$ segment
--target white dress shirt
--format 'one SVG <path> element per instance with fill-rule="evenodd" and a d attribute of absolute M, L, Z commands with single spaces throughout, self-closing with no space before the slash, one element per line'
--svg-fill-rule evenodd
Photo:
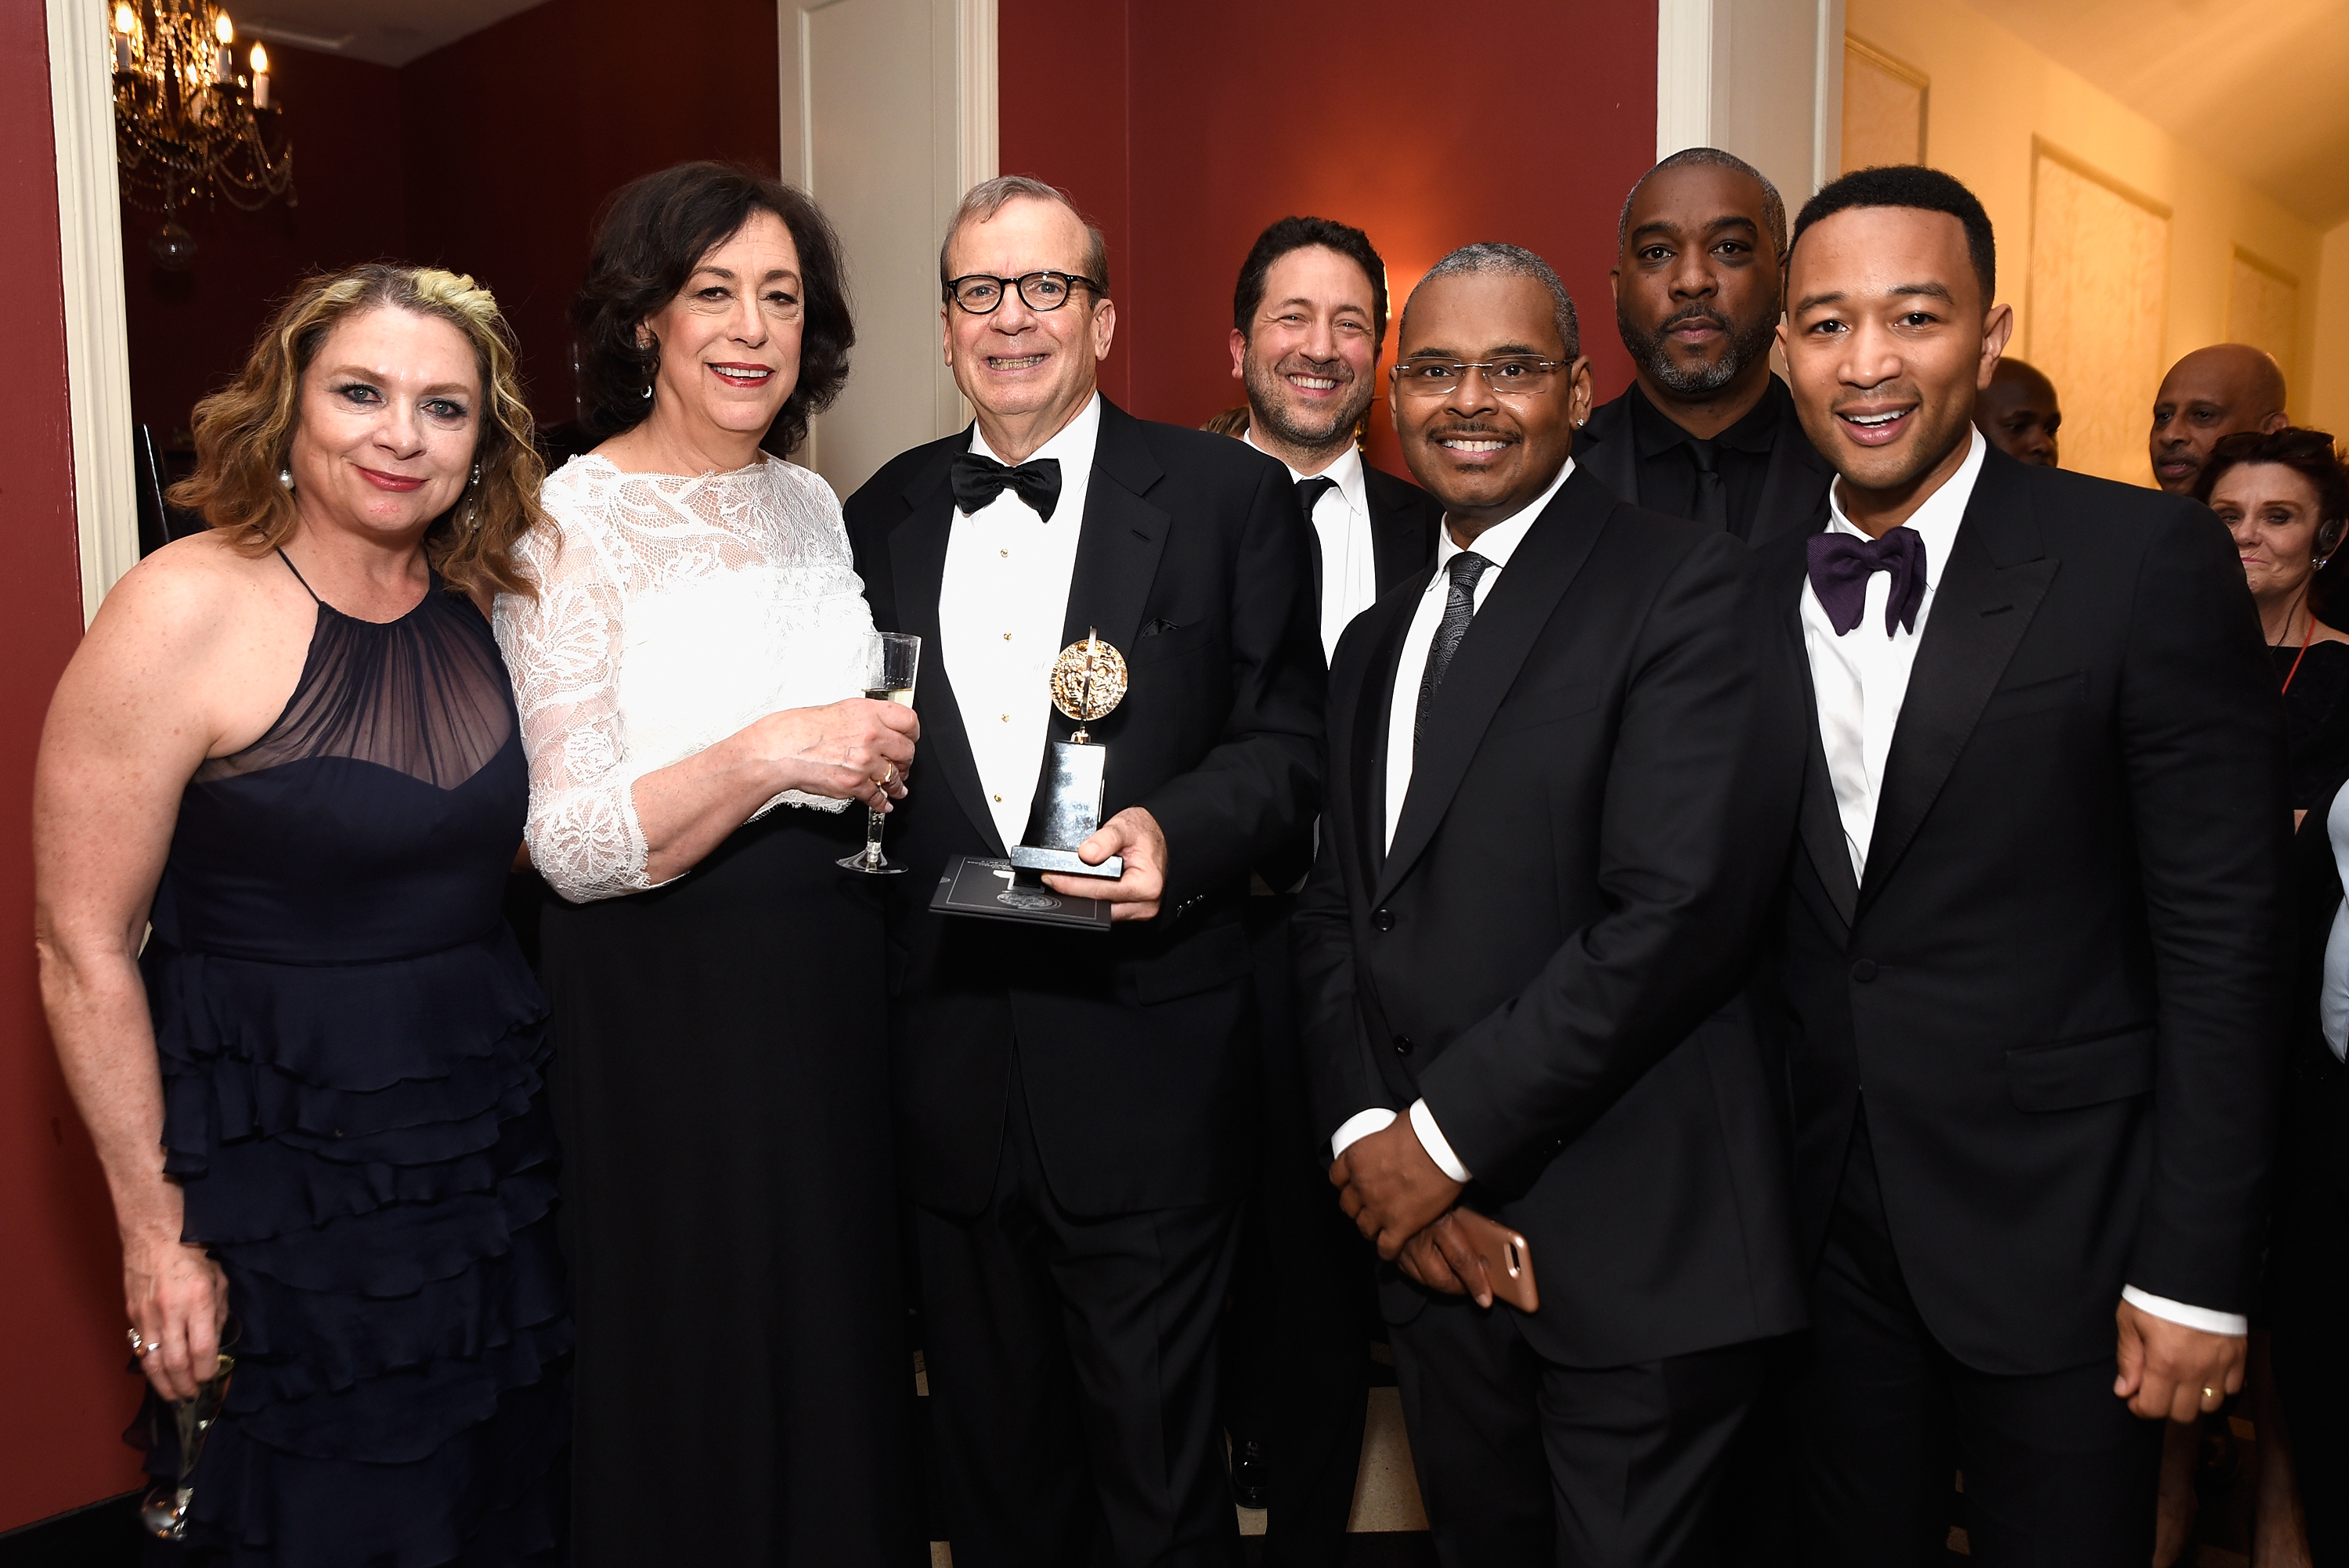
<path fill-rule="evenodd" d="M 1320 558 L 1319 623 L 1326 659 L 1333 659 L 1339 640 L 1350 622 L 1377 601 L 1375 549 L 1361 450 L 1350 443 L 1340 456 L 1320 472 L 1337 484 L 1319 497 L 1309 520 L 1318 539 Z M 1293 483 L 1311 477 L 1286 465 Z M 1241 438 L 1254 448 L 1251 434 Z"/>
<path fill-rule="evenodd" d="M 1050 733 L 1050 672 L 1060 649 L 1101 418 L 1099 395 L 1030 457 L 1059 460 L 1062 485 L 1049 522 L 1009 487 L 974 515 L 954 515 L 939 590 L 939 639 L 986 800 L 1006 848 L 1023 841 Z M 1001 461 L 975 427 L 970 450 Z"/>
<path fill-rule="evenodd" d="M 1383 840 L 1390 849 L 1413 771 L 1418 690 L 1450 593 L 1449 562 L 1464 551 L 1454 540 L 1448 522 L 1439 529 L 1434 567 L 1423 591 L 1402 644 L 1390 700 Z M 1549 487 L 1520 511 L 1484 531 L 1466 548 L 1493 563 L 1480 574 L 1474 593 L 1472 612 L 1480 611 L 1522 540 L 1575 469 L 1570 457 Z M 1413 1130 L 1435 1164 L 1452 1180 L 1465 1182 L 1472 1177 L 1444 1137 L 1423 1099 L 1415 1100 L 1408 1111 Z M 1396 1114 L 1386 1108 L 1370 1108 L 1348 1119 L 1332 1137 L 1333 1158 L 1356 1140 L 1391 1125 Z"/>
<path fill-rule="evenodd" d="M 1856 878 L 1862 880 L 1888 758 L 1917 653 L 1943 571 L 1956 540 L 1988 448 L 1979 430 L 1971 430 L 1969 454 L 1951 479 L 1922 501 L 1905 524 L 1923 540 L 1927 583 L 1913 629 L 1898 625 L 1888 638 L 1883 623 L 1893 578 L 1889 572 L 1877 572 L 1868 579 L 1865 609 L 1857 626 L 1839 636 L 1807 579 L 1801 595 L 1800 616 L 1816 697 L 1821 741 Z M 2248 1333 L 2247 1317 L 2171 1301 L 2124 1285 L 2122 1297 L 2147 1314 L 2209 1333 L 2241 1336 Z M 1868 538 L 1844 512 L 1839 480 L 1830 487 L 1829 531 Z"/>

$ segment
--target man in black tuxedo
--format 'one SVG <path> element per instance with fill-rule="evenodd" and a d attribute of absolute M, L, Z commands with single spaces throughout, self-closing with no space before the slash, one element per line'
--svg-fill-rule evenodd
<path fill-rule="evenodd" d="M 1236 1495 L 1244 1506 L 1270 1508 L 1264 1549 L 1268 1568 L 1332 1568 L 1343 1553 L 1364 1434 L 1370 1253 L 1326 1186 L 1327 1130 L 1312 1128 L 1292 1016 L 1288 926 L 1297 888 L 1313 860 L 1310 828 L 1260 868 L 1247 913 L 1256 954 L 1264 1074 L 1264 1165 L 1254 1221 L 1245 1230 L 1224 1375 Z M 1241 266 L 1234 295 L 1233 373 L 1245 386 L 1249 423 L 1241 438 L 1286 465 L 1309 528 L 1323 648 L 1332 653 L 1346 625 L 1390 589 L 1423 577 L 1432 558 L 1442 510 L 1423 490 L 1369 465 L 1354 438 L 1373 397 L 1388 314 L 1384 263 L 1361 231 L 1325 218 L 1287 216 L 1264 230 Z"/>
<path fill-rule="evenodd" d="M 1100 236 L 1051 186 L 1009 177 L 977 186 L 958 211 L 941 255 L 946 349 L 977 424 L 891 460 L 847 502 L 851 539 L 878 625 L 924 636 L 918 701 L 926 731 L 922 779 L 892 819 L 888 852 L 910 872 L 890 884 L 893 1059 L 902 1184 L 912 1202 L 942 1508 L 958 1564 L 1234 1563 L 1239 1547 L 1216 1422 L 1214 1329 L 1233 1266 L 1238 1204 L 1258 1169 L 1251 954 L 1243 919 L 1250 870 L 1309 823 L 1317 807 L 1323 664 L 1314 633 L 1309 558 L 1291 486 L 1279 465 L 1225 438 L 1135 420 L 1097 396 L 1094 377 L 1115 325 Z M 1048 878 L 1055 891 L 1112 901 L 1115 922 L 1108 934 L 936 914 L 927 905 L 948 858 L 1031 841 L 1045 747 L 1074 727 L 1050 706 L 1047 677 L 1057 652 L 1094 629 L 1126 658 L 1131 688 L 1090 738 L 1107 747 L 1104 820 L 1079 853 L 1090 865 L 1124 857 L 1119 879 Z"/>
<path fill-rule="evenodd" d="M 1747 552 L 1725 533 L 1626 505 L 1569 459 L 1573 427 L 1590 402 L 1570 301 L 1546 263 L 1516 246 L 1480 244 L 1454 253 L 1426 274 L 1404 314 L 1392 406 L 1407 461 L 1446 510 L 1435 572 L 1382 600 L 1347 632 L 1331 679 L 1329 780 L 1319 854 L 1297 916 L 1297 963 L 1319 1126 L 1330 1130 L 1342 1205 L 1389 1261 L 1380 1290 L 1437 1553 L 1451 1568 L 1711 1563 L 1710 1502 L 1731 1440 L 1767 1372 L 1770 1341 L 1801 1326 L 1781 1114 L 1753 1032 L 1728 1016 L 1777 867 L 1748 848 L 1789 836 L 1798 773 L 1755 765 L 1751 664 L 1739 626 Z M 1453 1212 L 1455 1203 L 1492 1216 L 1527 1237 L 1541 1302 L 1533 1314 L 1496 1304 Z"/>
<path fill-rule="evenodd" d="M 1812 532 L 1825 519 L 1830 470 L 1803 430 L 1786 387 L 1770 369 L 1770 353 L 1782 311 L 1786 226 L 1784 201 L 1769 181 L 1744 160 L 1716 149 L 1696 147 L 1664 159 L 1630 190 L 1619 220 L 1619 258 L 1610 276 L 1619 335 L 1634 363 L 1635 381 L 1620 397 L 1597 408 L 1575 440 L 1576 459 L 1619 495 L 1645 508 L 1707 523 L 1753 545 L 1788 532 Z"/>
<path fill-rule="evenodd" d="M 1756 561 L 1779 732 L 1809 759 L 1784 914 L 1789 1068 L 1795 1099 L 1798 1215 L 1811 1274 L 1812 1355 L 1795 1392 L 1811 1563 L 1867 1564 L 1939 1560 L 1956 1468 L 1974 1561 L 2141 1566 L 2150 1555 L 2159 1417 L 2187 1421 L 2240 1386 L 2291 956 L 2282 710 L 2233 546 L 2207 511 L 2183 500 L 2013 460 L 1969 423 L 2013 323 L 1995 298 L 1992 232 L 1980 203 L 1946 173 L 1893 167 L 1846 175 L 1814 196 L 1796 223 L 1783 343 L 1803 424 L 1840 476 L 1826 529 L 1766 547 Z"/>

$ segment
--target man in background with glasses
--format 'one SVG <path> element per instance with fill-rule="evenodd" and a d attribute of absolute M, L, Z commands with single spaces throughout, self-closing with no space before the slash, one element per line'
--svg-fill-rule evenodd
<path fill-rule="evenodd" d="M 1267 1568 L 1331 1568 L 1341 1557 L 1359 1470 L 1367 1402 L 1365 1323 L 1370 1276 L 1365 1245 L 1330 1200 L 1326 1130 L 1311 1129 L 1288 986 L 1290 913 L 1314 850 L 1310 830 L 1258 869 L 1247 917 L 1257 959 L 1265 1100 L 1262 1187 L 1243 1242 L 1224 1379 L 1235 1495 L 1243 1507 L 1269 1509 L 1265 1544 Z M 1283 462 L 1299 497 L 1312 551 L 1323 648 L 1331 653 L 1346 625 L 1381 594 L 1425 574 L 1442 509 L 1420 488 L 1371 466 L 1356 438 L 1373 397 L 1389 312 L 1384 264 L 1362 231 L 1326 218 L 1288 216 L 1266 228 L 1242 263 L 1233 296 L 1232 365 L 1247 395 L 1243 440 Z"/>
<path fill-rule="evenodd" d="M 894 973 L 889 1011 L 901 1184 L 912 1202 L 940 1513 L 958 1564 L 1237 1563 L 1239 1545 L 1216 1420 L 1215 1335 L 1237 1248 L 1238 1208 L 1258 1169 L 1252 959 L 1243 918 L 1251 871 L 1307 828 L 1318 806 L 1323 674 L 1304 528 L 1286 471 L 1226 438 L 1135 419 L 1098 396 L 1095 377 L 1116 325 L 1102 241 L 1061 191 L 1009 176 L 974 187 L 951 222 L 940 256 L 944 352 L 976 414 L 974 428 L 893 459 L 846 503 L 855 557 L 878 625 L 924 635 L 925 771 L 893 820 L 890 851 L 911 868 L 888 888 Z M 1059 651 L 1095 632 L 1123 656 L 1131 682 L 1122 703 L 1087 728 L 1108 751 L 1103 822 L 1078 853 L 1092 865 L 1123 857 L 1119 879 L 1048 877 L 1052 891 L 1112 903 L 1109 934 L 938 914 L 928 901 L 951 855 L 1004 857 L 1008 845 L 1038 841 L 1045 748 L 1075 727 L 1051 706 L 1048 677 Z"/>
<path fill-rule="evenodd" d="M 1711 1562 L 1712 1506 L 1730 1444 L 1765 1380 L 1773 1341 L 1803 1325 L 1777 1092 L 1754 1035 L 1714 1016 L 1742 983 L 1791 823 L 1800 769 L 1764 764 L 1755 739 L 1743 549 L 1724 532 L 1624 504 L 1570 456 L 1592 395 L 1570 298 L 1547 263 L 1516 246 L 1481 243 L 1453 253 L 1425 275 L 1404 311 L 1391 405 L 1407 463 L 1445 509 L 1434 570 L 1423 592 L 1389 597 L 1349 628 L 1332 669 L 1326 800 L 1319 858 L 1297 913 L 1299 1009 L 1342 1205 L 1391 1263 L 1380 1283 L 1416 1467 L 1440 1556 L 1483 1568 Z M 1540 1302 L 1532 1313 L 1499 1302 L 1461 1208 L 1523 1234 Z"/>

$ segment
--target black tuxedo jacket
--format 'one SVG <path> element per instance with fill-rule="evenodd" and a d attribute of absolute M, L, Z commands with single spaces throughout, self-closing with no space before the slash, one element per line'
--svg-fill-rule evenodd
<path fill-rule="evenodd" d="M 948 469 L 970 443 L 968 431 L 901 453 L 845 503 L 854 556 L 878 626 L 919 634 L 926 642 L 916 704 L 924 727 L 911 793 L 890 818 L 888 853 L 910 868 L 889 884 L 893 1066 L 903 1181 L 915 1201 L 949 1214 L 977 1213 L 994 1181 L 1014 1038 L 1038 1144 L 1058 1200 L 1077 1213 L 1102 1214 L 1230 1201 L 1246 1190 L 1254 1170 L 1256 1054 L 1249 1007 L 1251 955 L 1240 918 L 1249 870 L 1318 810 L 1324 675 L 1299 511 L 1284 468 L 1231 438 L 1135 419 L 1105 401 L 1081 527 L 1062 638 L 1073 643 L 1093 627 L 1127 659 L 1131 688 L 1117 709 L 1089 730 L 1108 750 L 1103 818 L 1135 803 L 1151 810 L 1168 841 L 1167 881 L 1160 916 L 1102 934 L 933 914 L 927 904 L 949 855 L 1005 853 L 977 774 L 939 635 L 938 597 L 954 509 Z M 1055 711 L 1050 738 L 1066 740 L 1074 727 Z"/>
<path fill-rule="evenodd" d="M 1433 561 L 1443 508 L 1426 490 L 1372 466 L 1363 458 L 1363 473 L 1372 535 L 1376 592 L 1382 597 L 1407 581 L 1420 583 Z"/>
<path fill-rule="evenodd" d="M 1425 578 L 1407 583 L 1348 629 L 1331 677 L 1330 776 L 1320 852 L 1294 923 L 1300 1017 L 1323 1138 L 1356 1111 L 1424 1099 L 1475 1181 L 1464 1202 L 1522 1230 L 1531 1243 L 1543 1305 L 1524 1329 L 1544 1356 L 1579 1366 L 1616 1366 L 1787 1332 L 1802 1325 L 1780 1098 L 1743 1017 L 1707 1017 L 1733 1000 L 1779 867 L 1756 863 L 1748 844 L 1789 840 L 1799 775 L 1786 763 L 1772 778 L 1754 765 L 1751 663 L 1739 618 L 1748 555 L 1733 539 L 1621 503 L 1585 469 L 1571 476 L 1524 538 L 1462 639 L 1431 715 L 1391 852 L 1382 848 L 1389 702 L 1416 702 L 1417 670 L 1397 681 L 1401 644 Z M 1424 1296 L 1389 1270 L 1383 1302 L 1392 1320 L 1407 1322 Z"/>
<path fill-rule="evenodd" d="M 1788 533 L 1812 534 L 1824 526 L 1828 515 L 1827 489 L 1835 474 L 1805 435 L 1785 384 L 1773 374 L 1764 395 L 1781 405 L 1779 426 L 1747 543 L 1756 548 Z M 1594 409 L 1584 428 L 1575 433 L 1575 461 L 1586 466 L 1615 493 L 1640 505 L 1640 457 L 1628 391 Z"/>
<path fill-rule="evenodd" d="M 1888 1219 L 1916 1305 L 1941 1345 L 1966 1365 L 1994 1375 L 2036 1374 L 2111 1357 L 2121 1286 L 2211 1309 L 2246 1312 L 2251 1300 L 2292 950 L 2282 707 L 2234 549 L 2204 507 L 2156 492 L 2020 462 L 1991 449 L 1940 577 L 1885 768 L 1864 880 L 1856 883 L 1820 743 L 1799 611 L 1806 570 L 1806 538 L 1786 537 L 1757 555 L 1760 592 L 1777 627 L 1775 726 L 1807 758 L 1799 831 L 1784 903 L 1787 1051 L 1795 1102 L 1798 1205 L 1807 1257 L 1821 1245 L 1861 1096 Z"/>

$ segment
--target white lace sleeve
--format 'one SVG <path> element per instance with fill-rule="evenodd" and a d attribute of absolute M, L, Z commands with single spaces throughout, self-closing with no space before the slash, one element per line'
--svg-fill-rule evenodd
<path fill-rule="evenodd" d="M 534 867 L 563 897 L 578 903 L 648 888 L 647 844 L 633 801 L 634 770 L 626 767 L 618 703 L 617 677 L 622 591 L 601 568 L 589 534 L 594 520 L 558 516 L 564 534 L 559 547 L 534 534 L 517 551 L 522 563 L 539 586 L 535 599 L 502 593 L 494 604 L 493 627 L 514 687 L 530 776 L 526 839 Z"/>

